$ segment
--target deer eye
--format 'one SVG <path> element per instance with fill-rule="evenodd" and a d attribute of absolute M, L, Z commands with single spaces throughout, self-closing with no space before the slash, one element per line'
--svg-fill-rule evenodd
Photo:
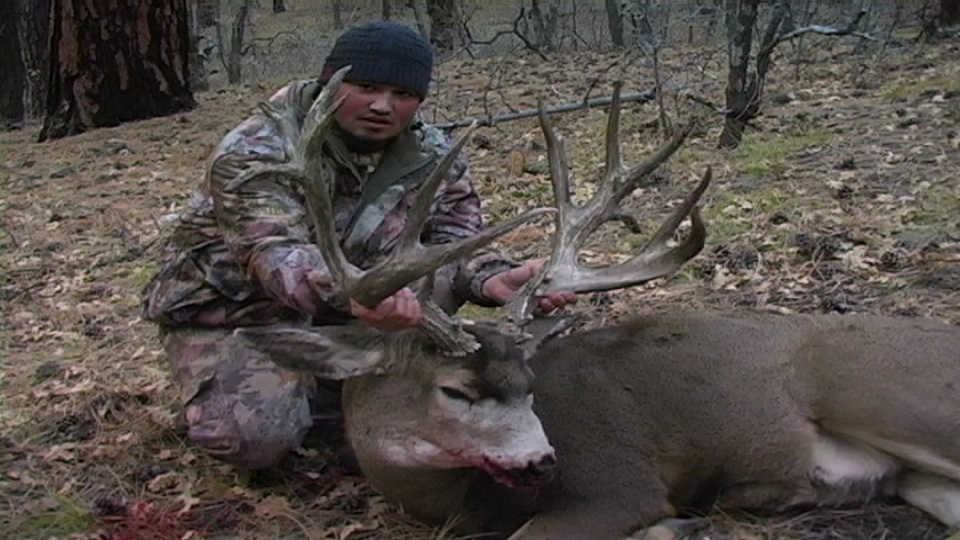
<path fill-rule="evenodd" d="M 443 394 L 449 398 L 454 400 L 463 401 L 472 404 L 477 400 L 465 392 L 457 388 L 447 386 L 443 386 L 439 388 Z"/>

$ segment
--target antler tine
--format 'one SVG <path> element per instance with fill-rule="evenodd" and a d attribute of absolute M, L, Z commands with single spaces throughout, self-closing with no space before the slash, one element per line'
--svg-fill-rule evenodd
<path fill-rule="evenodd" d="M 515 324 L 522 325 L 530 318 L 535 298 L 542 294 L 542 287 L 560 291 L 587 292 L 608 290 L 636 285 L 660 277 L 676 270 L 701 250 L 705 242 L 706 230 L 696 205 L 712 178 L 709 168 L 698 185 L 660 227 L 639 253 L 621 264 L 603 268 L 585 268 L 578 263 L 577 255 L 592 233 L 605 223 L 620 216 L 619 206 L 622 199 L 638 187 L 639 182 L 669 158 L 682 144 L 692 130 L 692 126 L 688 126 L 662 145 L 643 163 L 626 170 L 621 162 L 619 134 L 620 116 L 620 83 L 615 88 L 607 123 L 606 144 L 606 166 L 603 180 L 594 196 L 582 206 L 575 205 L 570 198 L 569 175 L 562 138 L 555 133 L 552 123 L 541 107 L 540 114 L 541 128 L 544 134 L 557 207 L 552 250 L 549 261 L 539 275 L 520 290 L 508 307 L 511 318 Z M 680 244 L 671 247 L 669 243 L 681 223 L 689 216 L 692 230 Z"/>
<path fill-rule="evenodd" d="M 595 292 L 623 288 L 647 282 L 678 270 L 690 259 L 702 250 L 706 239 L 706 228 L 696 205 L 711 180 L 712 174 L 709 168 L 697 186 L 663 223 L 654 236 L 638 253 L 626 261 L 612 266 L 599 268 L 586 268 L 576 264 L 555 268 L 550 275 L 550 288 L 579 292 Z M 675 246 L 670 246 L 668 242 L 676 232 L 681 222 L 689 216 L 691 222 L 691 229 L 685 239 Z"/>
<path fill-rule="evenodd" d="M 612 196 L 614 200 L 619 201 L 638 187 L 639 181 L 646 177 L 669 159 L 683 144 L 695 127 L 692 123 L 683 127 L 669 140 L 663 144 L 645 161 L 622 173 L 622 180 L 616 183 L 616 188 Z"/>
<path fill-rule="evenodd" d="M 345 66 L 337 71 L 332 75 L 323 89 L 311 105 L 304 119 L 302 131 L 311 134 L 302 145 L 304 159 L 320 162 L 319 156 L 322 155 L 321 148 L 330 125 L 333 120 L 333 112 L 339 108 L 344 98 L 335 99 L 338 90 L 344 78 L 352 66 Z"/>
<path fill-rule="evenodd" d="M 334 99 L 344 77 L 351 67 L 347 66 L 339 70 L 332 76 L 319 95 L 313 102 L 302 123 L 298 125 L 297 112 L 302 95 L 290 91 L 280 103 L 261 102 L 257 105 L 263 113 L 275 123 L 278 131 L 283 134 L 284 152 L 288 160 L 284 163 L 272 163 L 252 167 L 225 185 L 225 192 L 235 191 L 260 178 L 281 176 L 299 184 L 303 188 L 315 230 L 315 240 L 335 281 L 341 284 L 353 282 L 362 271 L 349 262 L 341 248 L 335 232 L 334 215 L 330 193 L 331 186 L 324 180 L 331 176 L 324 163 L 319 149 L 332 122 L 334 113 L 342 103 L 342 99 Z"/>
<path fill-rule="evenodd" d="M 569 179 L 569 170 L 566 163 L 564 140 L 562 136 L 556 133 L 550 118 L 546 113 L 542 99 L 538 99 L 538 118 L 545 138 L 551 182 L 553 186 L 555 204 L 558 212 L 557 219 L 561 219 L 563 212 L 572 206 L 571 193 Z"/>
<path fill-rule="evenodd" d="M 408 215 L 408 222 L 412 225 L 405 227 L 399 244 L 409 249 L 418 244 L 426 224 L 433 198 L 449 170 L 478 125 L 475 120 L 465 132 L 453 145 L 437 166 L 431 173 L 420 189 L 423 195 L 417 198 Z"/>
<path fill-rule="evenodd" d="M 578 208 L 573 204 L 563 137 L 555 131 L 551 117 L 546 113 L 542 97 L 538 101 L 538 119 L 545 139 L 550 175 L 556 210 L 554 235 L 550 261 L 540 272 L 521 287 L 507 305 L 508 316 L 513 324 L 521 327 L 528 322 L 533 312 L 533 304 L 539 290 L 547 275 L 547 269 L 554 266 L 565 253 L 559 246 L 561 231 L 560 224 L 578 219 Z"/>
<path fill-rule="evenodd" d="M 409 214 L 399 243 L 386 259 L 373 268 L 356 276 L 355 281 L 350 284 L 353 299 L 365 305 L 374 305 L 410 283 L 491 243 L 499 237 L 520 225 L 552 211 L 551 207 L 533 209 L 474 235 L 456 242 L 425 246 L 420 241 L 435 194 L 472 132 L 472 128 L 457 140 L 421 187 L 416 201 Z"/>
<path fill-rule="evenodd" d="M 618 174 L 622 168 L 620 138 L 620 100 L 622 85 L 622 81 L 619 80 L 614 83 L 614 90 L 609 110 L 606 128 L 605 146 L 606 158 L 606 168 L 605 175 L 608 176 Z M 611 182 L 607 182 L 603 185 L 605 186 Z"/>

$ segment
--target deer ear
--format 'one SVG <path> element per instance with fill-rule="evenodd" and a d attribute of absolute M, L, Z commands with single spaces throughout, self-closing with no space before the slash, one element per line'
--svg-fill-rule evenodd
<path fill-rule="evenodd" d="M 240 327 L 233 332 L 235 336 L 245 341 L 251 348 L 268 356 L 279 365 L 292 370 L 308 372 L 322 378 L 340 380 L 374 372 L 383 359 L 382 347 L 378 347 L 374 331 L 358 326 L 331 326 L 307 328 L 296 328 L 287 326 Z"/>

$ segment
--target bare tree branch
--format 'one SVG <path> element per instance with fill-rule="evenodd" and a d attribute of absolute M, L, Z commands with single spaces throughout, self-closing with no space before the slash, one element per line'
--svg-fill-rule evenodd
<path fill-rule="evenodd" d="M 464 119 L 443 123 L 433 124 L 438 128 L 445 130 L 451 130 L 461 127 L 466 127 L 476 122 L 478 126 L 492 126 L 501 122 L 533 117 L 540 115 L 540 109 L 531 109 L 490 117 L 483 119 Z M 612 97 L 600 97 L 551 107 L 543 109 L 544 113 L 551 114 L 579 110 L 612 104 Z M 653 100 L 655 96 L 653 91 L 648 91 L 624 94 L 620 98 L 620 102 L 648 102 Z"/>
<path fill-rule="evenodd" d="M 780 43 L 791 40 L 808 33 L 812 33 L 829 36 L 840 36 L 851 35 L 857 37 L 874 41 L 879 39 L 868 34 L 856 31 L 856 28 L 863 17 L 867 14 L 867 10 L 860 10 L 853 20 L 846 27 L 840 28 L 821 25 L 812 25 L 794 30 L 779 37 L 768 44 L 766 48 L 762 49 L 759 54 L 768 54 Z"/>

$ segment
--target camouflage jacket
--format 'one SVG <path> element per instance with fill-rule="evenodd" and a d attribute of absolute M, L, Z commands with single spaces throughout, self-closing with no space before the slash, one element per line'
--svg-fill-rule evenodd
<path fill-rule="evenodd" d="M 227 183 L 255 164 L 284 162 L 283 141 L 273 122 L 258 111 L 231 131 L 213 152 L 203 193 L 194 198 L 167 241 L 161 269 L 144 289 L 143 312 L 146 319 L 165 325 L 190 326 L 232 326 L 346 316 L 347 301 L 330 280 L 322 257 L 313 242 L 312 224 L 301 187 L 280 177 L 254 181 L 235 192 L 225 191 Z M 420 186 L 449 147 L 445 135 L 433 127 L 419 127 L 403 133 L 376 155 L 352 155 L 337 138 L 330 136 L 323 150 L 336 172 L 334 191 L 335 224 L 347 256 L 356 265 L 367 268 L 382 260 L 395 245 Z M 466 159 L 458 159 L 435 198 L 422 241 L 433 244 L 455 241 L 475 234 L 482 226 L 479 198 L 469 178 Z M 516 265 L 494 251 L 485 249 L 452 268 L 454 295 L 480 305 L 494 305 L 480 293 L 484 279 Z M 289 92 L 299 92 L 301 116 L 320 88 L 315 81 L 299 81 L 285 86 L 270 99 L 275 102 L 285 99 Z"/>

